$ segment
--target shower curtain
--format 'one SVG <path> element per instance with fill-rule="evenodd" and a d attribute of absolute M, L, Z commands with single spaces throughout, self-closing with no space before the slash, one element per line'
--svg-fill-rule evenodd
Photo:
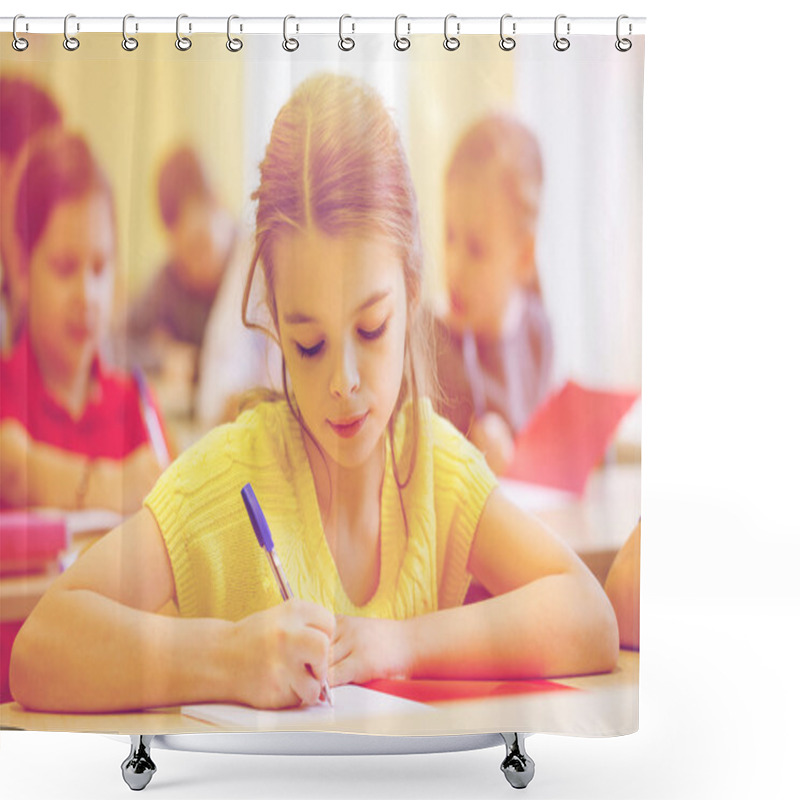
<path fill-rule="evenodd" d="M 401 18 L 370 34 L 346 18 L 308 34 L 301 19 L 286 18 L 280 32 L 250 33 L 234 18 L 211 34 L 177 20 L 177 34 L 140 32 L 128 19 L 121 34 L 84 32 L 4 34 L 0 43 L 0 146 L 3 351 L 0 369 L 3 726 L 35 730 L 89 730 L 124 733 L 308 730 L 407 735 L 519 731 L 601 736 L 638 729 L 643 36 L 612 20 L 602 34 L 577 35 L 555 20 L 555 34 L 523 34 L 506 18 L 497 33 L 471 33 L 449 18 L 438 33 L 420 33 Z"/>

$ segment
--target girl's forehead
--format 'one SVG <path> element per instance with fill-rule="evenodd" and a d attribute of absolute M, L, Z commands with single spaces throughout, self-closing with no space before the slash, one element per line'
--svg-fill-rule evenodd
<path fill-rule="evenodd" d="M 482 172 L 483 177 L 472 179 L 455 177 L 448 180 L 445 189 L 445 208 L 450 221 L 461 219 L 482 229 L 494 227 L 504 228 L 516 212 L 513 201 L 508 190 L 499 176 Z"/>
<path fill-rule="evenodd" d="M 110 203 L 102 192 L 92 192 L 82 196 L 66 199 L 55 206 L 50 214 L 42 235 L 38 242 L 38 246 L 45 245 L 52 249 L 93 250 L 113 252 L 115 245 L 115 233 Z"/>
<path fill-rule="evenodd" d="M 449 202 L 456 200 L 472 203 L 479 203 L 485 206 L 488 202 L 487 198 L 490 197 L 494 200 L 504 194 L 503 189 L 503 182 L 500 175 L 488 168 L 482 168 L 470 172 L 466 174 L 458 173 L 448 178 L 445 184 L 445 196 Z"/>
<path fill-rule="evenodd" d="M 280 235 L 273 244 L 272 252 L 275 298 L 282 317 L 312 308 L 318 313 L 329 307 L 337 307 L 346 311 L 355 311 L 368 299 L 378 294 L 397 297 L 403 287 L 403 263 L 398 246 L 387 237 L 361 233 L 347 233 L 331 236 L 316 229 L 305 231 L 292 231 Z"/>

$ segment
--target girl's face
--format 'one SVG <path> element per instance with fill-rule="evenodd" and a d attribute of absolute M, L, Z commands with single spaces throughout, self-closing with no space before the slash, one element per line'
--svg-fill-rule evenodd
<path fill-rule="evenodd" d="M 115 252 L 114 226 L 108 198 L 101 194 L 96 193 L 62 203 L 54 208 L 41 237 L 31 255 L 26 276 L 29 330 L 32 344 L 44 370 L 62 379 L 74 378 L 87 367 L 98 348 L 101 336 L 107 325 L 113 290 L 113 263 Z"/>
<path fill-rule="evenodd" d="M 477 333 L 493 336 L 500 335 L 512 295 L 533 269 L 533 236 L 521 232 L 509 199 L 497 180 L 490 175 L 477 178 L 450 178 L 445 186 L 445 267 L 451 313 L 455 326 L 470 329 Z"/>
<path fill-rule="evenodd" d="M 399 394 L 403 376 L 407 314 L 407 303 L 402 260 L 396 248 L 386 239 L 354 234 L 330 237 L 314 229 L 308 232 L 292 232 L 279 236 L 273 247 L 274 289 L 281 346 L 299 410 L 305 422 L 329 461 L 343 468 L 364 466 L 371 458 L 383 459 L 383 437 Z"/>

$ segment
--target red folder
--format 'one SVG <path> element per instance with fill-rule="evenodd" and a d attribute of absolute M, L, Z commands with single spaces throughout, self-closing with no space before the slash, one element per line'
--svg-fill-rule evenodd
<path fill-rule="evenodd" d="M 522 694 L 557 691 L 573 691 L 575 688 L 547 680 L 515 680 L 503 681 L 481 680 L 403 680 L 381 679 L 363 684 L 366 688 L 423 703 L 432 703 Z"/>
<path fill-rule="evenodd" d="M 518 435 L 513 460 L 504 476 L 510 478 L 582 494 L 592 469 L 601 462 L 622 419 L 639 397 L 639 392 L 613 392 L 588 389 L 570 380 L 558 392 L 551 395 L 534 413 L 531 419 Z"/>
<path fill-rule="evenodd" d="M 27 511 L 1 511 L 0 516 L 0 574 L 7 574 L 42 571 L 67 547 L 67 532 L 65 519 L 61 516 L 44 514 Z"/>

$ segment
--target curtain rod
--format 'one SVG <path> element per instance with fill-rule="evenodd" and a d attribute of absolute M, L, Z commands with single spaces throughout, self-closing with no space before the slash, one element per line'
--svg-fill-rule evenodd
<path fill-rule="evenodd" d="M 617 18 L 559 16 L 559 30 L 564 32 L 569 24 L 569 35 L 594 34 L 616 35 Z M 69 15 L 69 34 L 122 32 L 122 17 L 85 17 Z M 555 17 L 520 17 L 506 16 L 504 31 L 509 35 L 542 34 L 553 35 Z M 454 17 L 449 21 L 449 31 L 457 35 L 500 33 L 500 17 Z M 243 17 L 236 17 L 232 24 L 232 32 L 250 34 L 282 34 L 284 30 L 284 17 Z M 395 17 L 357 17 L 348 15 L 342 24 L 345 33 L 395 33 Z M 341 27 L 339 17 L 307 17 L 298 15 L 291 18 L 290 29 L 297 34 L 324 34 L 337 33 Z M 129 35 L 136 33 L 176 33 L 176 17 L 143 17 L 129 16 L 126 28 Z M 65 17 L 51 17 L 21 16 L 17 20 L 16 33 L 64 33 Z M 201 17 L 182 14 L 181 33 L 227 33 L 228 17 Z M 426 34 L 443 34 L 445 17 L 418 17 L 404 16 L 398 22 L 403 35 Z M 642 17 L 627 17 L 621 22 L 623 35 L 639 35 L 644 33 L 646 19 Z M 13 28 L 14 17 L 0 17 L 0 31 L 11 33 Z"/>

